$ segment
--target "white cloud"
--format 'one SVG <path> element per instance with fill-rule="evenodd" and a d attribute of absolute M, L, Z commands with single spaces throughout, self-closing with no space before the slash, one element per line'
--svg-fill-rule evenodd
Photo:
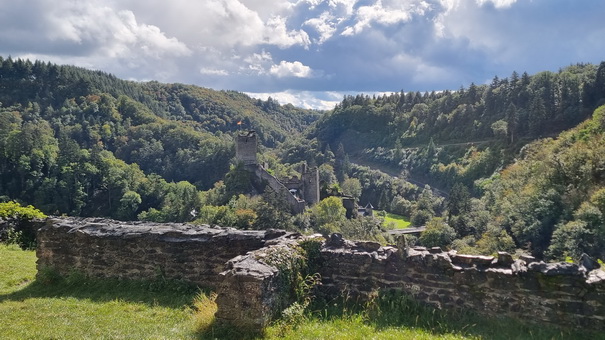
<path fill-rule="evenodd" d="M 148 57 L 158 59 L 168 56 L 187 56 L 193 52 L 183 43 L 173 37 L 168 37 L 156 26 L 137 23 L 134 12 L 125 10 L 118 11 L 95 2 L 68 2 L 48 13 L 47 19 L 49 24 L 49 29 L 46 34 L 50 40 L 71 42 L 77 46 L 90 46 L 96 55 L 114 58 L 127 58 Z"/>
<path fill-rule="evenodd" d="M 333 109 L 335 105 L 341 102 L 344 94 L 339 92 L 329 92 L 307 91 L 297 91 L 290 90 L 286 91 L 265 93 L 245 93 L 251 97 L 266 100 L 270 97 L 276 100 L 281 104 L 289 103 L 295 106 L 308 109 L 328 110 Z"/>
<path fill-rule="evenodd" d="M 264 43 L 275 45 L 284 48 L 296 45 L 300 45 L 306 47 L 310 44 L 309 35 L 303 30 L 292 30 L 288 31 L 286 27 L 286 19 L 283 17 L 277 16 L 268 20 L 265 27 L 263 42 Z"/>
<path fill-rule="evenodd" d="M 213 88 L 261 92 L 282 92 L 290 88 L 297 95 L 303 91 L 366 91 L 454 89 L 498 75 L 507 76 L 512 70 L 534 72 L 546 69 L 555 70 L 562 66 L 577 62 L 599 63 L 605 53 L 600 41 L 604 31 L 600 14 L 605 10 L 605 2 L 585 1 L 581 7 L 568 0 L 558 2 L 527 0 L 172 0 L 38 0 L 16 1 L 0 0 L 2 7 L 0 11 L 0 55 L 5 56 L 38 58 L 47 61 L 70 64 L 107 71 L 127 79 L 190 83 Z M 319 96 L 317 100 L 302 96 L 304 105 L 317 106 L 332 99 Z"/>
<path fill-rule="evenodd" d="M 482 6 L 486 3 L 491 3 L 497 8 L 507 8 L 513 5 L 517 0 L 476 0 L 478 4 Z"/>
<path fill-rule="evenodd" d="M 349 36 L 361 33 L 362 31 L 371 27 L 373 23 L 378 23 L 384 25 L 391 25 L 408 22 L 415 15 L 423 15 L 430 5 L 423 1 L 394 2 L 386 5 L 383 4 L 382 0 L 377 0 L 372 6 L 362 6 L 357 9 L 356 14 L 356 21 L 354 25 L 346 27 L 341 34 L 345 36 Z"/>
<path fill-rule="evenodd" d="M 206 67 L 200 69 L 200 73 L 205 75 L 224 76 L 228 76 L 229 74 L 230 73 L 226 70 L 222 69 L 204 68 Z"/>
<path fill-rule="evenodd" d="M 312 69 L 298 61 L 290 62 L 284 61 L 282 60 L 279 65 L 275 65 L 271 66 L 270 74 L 277 76 L 278 78 L 289 77 L 307 78 L 311 77 L 312 73 Z"/>
<path fill-rule="evenodd" d="M 322 44 L 333 36 L 337 29 L 336 26 L 338 22 L 337 22 L 336 18 L 327 11 L 325 11 L 318 17 L 309 19 L 304 22 L 304 25 L 311 27 L 319 34 L 319 39 L 314 43 Z"/>
<path fill-rule="evenodd" d="M 244 64 L 240 67 L 240 71 L 246 73 L 250 71 L 259 75 L 264 75 L 266 72 L 266 68 L 273 64 L 273 60 L 271 54 L 263 50 L 259 53 L 254 53 L 244 58 Z"/>

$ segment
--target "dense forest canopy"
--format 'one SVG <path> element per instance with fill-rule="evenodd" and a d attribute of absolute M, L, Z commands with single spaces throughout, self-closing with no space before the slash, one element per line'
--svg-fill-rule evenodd
<path fill-rule="evenodd" d="M 543 72 L 533 75 L 514 73 L 508 78 L 495 77 L 490 84 L 437 92 L 403 92 L 374 97 L 364 95 L 348 96 L 330 112 L 306 110 L 268 100 L 256 100 L 235 91 L 217 91 L 190 85 L 124 81 L 101 71 L 0 57 L 0 201 L 15 200 L 35 206 L 46 213 L 166 221 L 191 221 L 243 228 L 285 228 L 303 231 L 340 232 L 347 237 L 386 241 L 380 213 L 377 218 L 346 219 L 339 204 L 342 195 L 356 198 L 361 205 L 372 204 L 376 209 L 406 216 L 414 226 L 427 225 L 427 232 L 409 242 L 488 254 L 500 250 L 529 252 L 537 256 L 551 258 L 578 257 L 583 251 L 603 259 L 605 246 L 605 157 L 604 141 L 605 65 L 576 64 L 554 72 Z M 260 161 L 279 179 L 294 176 L 302 162 L 319 168 L 322 201 L 302 214 L 292 217 L 274 192 L 253 196 L 248 173 L 233 161 L 235 132 L 253 128 L 261 141 Z"/>
<path fill-rule="evenodd" d="M 188 184 L 193 191 L 210 188 L 228 172 L 230 160 L 234 155 L 233 134 L 242 128 L 254 128 L 265 146 L 270 147 L 301 131 L 320 116 L 320 112 L 299 109 L 289 105 L 281 105 L 272 99 L 261 101 L 233 91 L 217 91 L 183 84 L 140 83 L 122 80 L 102 72 L 21 59 L 15 60 L 0 58 L 0 168 L 0 196 L 32 203 L 47 213 L 135 218 L 139 212 L 169 204 L 175 206 L 183 200 L 188 196 L 182 194 Z M 182 208 L 195 206 L 195 200 Z"/>

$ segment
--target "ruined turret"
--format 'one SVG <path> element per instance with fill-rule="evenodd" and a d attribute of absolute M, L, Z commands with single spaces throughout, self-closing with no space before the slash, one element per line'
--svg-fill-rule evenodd
<path fill-rule="evenodd" d="M 251 130 L 246 133 L 242 134 L 238 134 L 236 138 L 236 158 L 238 162 L 242 162 L 246 165 L 257 165 L 257 138 L 255 130 Z"/>

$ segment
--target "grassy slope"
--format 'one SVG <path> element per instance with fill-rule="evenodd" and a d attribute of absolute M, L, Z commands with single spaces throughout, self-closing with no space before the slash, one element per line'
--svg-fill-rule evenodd
<path fill-rule="evenodd" d="M 75 275 L 62 279 L 45 273 L 40 280 L 33 280 L 36 273 L 34 252 L 0 244 L 0 338 L 5 339 L 176 339 L 249 338 L 232 329 L 221 329 L 210 327 L 216 307 L 212 300 L 191 287 L 173 282 L 128 282 L 112 280 L 90 280 Z M 426 308 L 410 302 L 400 295 L 387 295 L 376 298 L 375 303 L 357 312 L 345 311 L 333 308 L 300 315 L 287 322 L 279 321 L 267 330 L 264 338 L 309 339 L 577 339 L 583 338 L 603 339 L 603 335 L 562 332 L 551 327 L 526 326 L 510 320 L 496 320 L 486 321 L 471 315 L 449 315 Z"/>
<path fill-rule="evenodd" d="M 35 255 L 33 251 L 23 251 L 15 247 L 0 245 L 0 325 L 0 333 L 5 339 L 82 338 L 95 338 L 140 339 L 159 338 L 182 339 L 195 338 L 195 324 L 192 305 L 195 293 L 188 289 L 172 289 L 150 284 L 131 284 L 115 281 L 94 281 L 77 278 L 44 283 L 39 281 L 34 281 L 35 269 Z"/>
<path fill-rule="evenodd" d="M 383 225 L 387 227 L 391 224 L 395 227 L 392 229 L 403 229 L 409 227 L 411 223 L 408 219 L 403 216 L 391 213 L 386 213 L 386 215 L 384 219 Z"/>

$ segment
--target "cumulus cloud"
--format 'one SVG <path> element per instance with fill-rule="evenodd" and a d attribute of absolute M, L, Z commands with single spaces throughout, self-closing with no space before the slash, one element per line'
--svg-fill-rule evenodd
<path fill-rule="evenodd" d="M 450 89 L 499 76 L 505 77 L 514 70 L 535 72 L 546 69 L 556 70 L 560 67 L 575 62 L 600 62 L 605 52 L 605 45 L 600 43 L 605 32 L 600 13 L 605 12 L 605 1 L 585 1 L 581 6 L 570 0 L 231 0 L 192 1 L 188 0 L 53 0 L 4 1 L 0 13 L 0 55 L 34 58 L 103 70 L 128 79 L 190 83 L 220 89 L 230 89 L 254 93 L 288 93 L 292 101 L 302 92 L 303 105 L 323 105 L 332 99 L 318 95 L 324 91 L 329 93 L 434 90 Z"/>
<path fill-rule="evenodd" d="M 518 0 L 477 0 L 478 5 L 482 5 L 486 3 L 490 3 L 494 5 L 497 8 L 507 8 L 509 7 L 517 1 Z"/>
<path fill-rule="evenodd" d="M 278 65 L 273 65 L 270 70 L 270 74 L 274 75 L 280 78 L 287 77 L 309 78 L 312 74 L 312 71 L 310 67 L 305 65 L 298 61 L 290 62 L 282 60 Z"/>
<path fill-rule="evenodd" d="M 67 2 L 59 3 L 47 12 L 44 19 L 46 29 L 39 39 L 71 46 L 71 51 L 76 53 L 81 48 L 98 55 L 115 58 L 128 57 L 149 57 L 158 59 L 169 56 L 185 56 L 191 54 L 191 50 L 183 43 L 174 37 L 168 37 L 156 26 L 138 23 L 133 12 L 125 10 L 118 11 L 94 1 L 92 2 Z M 70 53 L 70 49 L 65 49 L 63 53 Z"/>
<path fill-rule="evenodd" d="M 384 5 L 382 0 L 377 0 L 372 6 L 362 6 L 357 9 L 355 24 L 344 29 L 344 30 L 341 34 L 346 36 L 360 33 L 365 29 L 371 27 L 373 23 L 378 23 L 384 25 L 390 25 L 407 22 L 412 19 L 412 15 L 423 15 L 425 10 L 429 7 L 428 3 L 421 1 L 416 2 L 412 1 L 410 2 L 392 3 L 389 5 Z"/>

